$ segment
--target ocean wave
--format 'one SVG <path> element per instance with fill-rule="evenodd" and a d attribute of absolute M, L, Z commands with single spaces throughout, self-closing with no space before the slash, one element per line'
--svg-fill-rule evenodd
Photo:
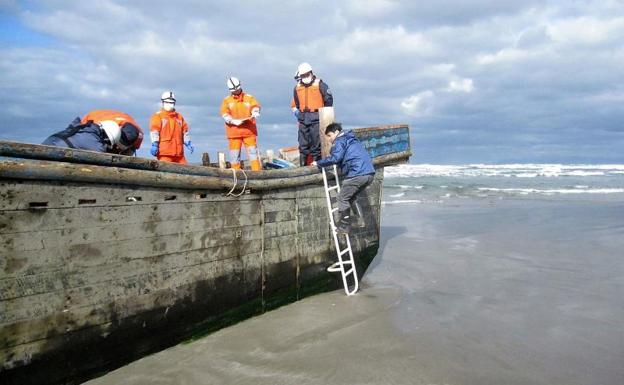
<path fill-rule="evenodd" d="M 384 205 L 404 204 L 418 204 L 422 203 L 422 200 L 394 200 L 390 201 L 382 201 L 381 204 Z"/>
<path fill-rule="evenodd" d="M 410 164 L 389 167 L 385 167 L 385 177 L 401 178 L 406 177 L 429 177 L 433 176 L 454 177 L 509 177 L 526 178 L 549 177 L 562 177 L 571 176 L 575 177 L 610 176 L 624 176 L 624 164 L 606 164 L 600 165 L 578 164 L 504 164 L 498 165 L 478 164 L 456 165 Z"/>
<path fill-rule="evenodd" d="M 424 186 L 420 185 L 413 185 L 393 184 L 384 184 L 384 187 L 387 188 L 391 188 L 408 190 L 413 189 L 419 190 L 424 188 Z"/>
<path fill-rule="evenodd" d="M 523 195 L 534 194 L 554 195 L 555 194 L 601 194 L 624 193 L 624 189 L 620 188 L 584 188 L 562 189 L 545 189 L 523 188 L 499 188 L 483 187 L 478 189 L 479 191 L 492 192 L 498 192 Z"/>

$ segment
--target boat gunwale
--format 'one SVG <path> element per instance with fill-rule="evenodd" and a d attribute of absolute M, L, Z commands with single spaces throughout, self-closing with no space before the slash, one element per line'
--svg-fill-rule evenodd
<path fill-rule="evenodd" d="M 232 178 L 231 169 L 222 169 L 215 167 L 196 165 L 183 165 L 140 157 L 122 155 L 44 145 L 24 143 L 9 141 L 0 141 L 0 157 L 41 160 L 93 165 L 119 167 L 131 169 L 156 171 L 180 174 L 227 178 Z M 296 168 L 266 170 L 247 172 L 244 177 L 250 180 L 289 178 L 315 175 L 320 171 L 315 167 L 294 167 Z M 390 129 L 406 128 L 409 136 L 409 125 L 386 125 L 377 127 L 357 128 L 352 131 L 359 132 L 382 131 Z M 412 155 L 408 145 L 408 154 L 403 156 L 408 158 Z"/>
<path fill-rule="evenodd" d="M 199 190 L 205 189 L 214 190 L 221 190 L 230 189 L 235 192 L 239 193 L 243 190 L 270 190 L 288 188 L 318 183 L 322 182 L 322 175 L 316 167 L 306 167 L 312 172 L 308 175 L 303 175 L 265 179 L 255 179 L 248 177 L 255 173 L 229 169 L 225 176 L 214 176 L 179 174 L 168 172 L 123 168 L 119 167 L 72 163 L 55 161 L 30 160 L 24 161 L 9 160 L 0 162 L 0 179 L 35 180 L 88 183 L 109 184 Z M 376 168 L 407 162 L 411 154 L 410 150 L 380 156 L 372 159 Z"/>

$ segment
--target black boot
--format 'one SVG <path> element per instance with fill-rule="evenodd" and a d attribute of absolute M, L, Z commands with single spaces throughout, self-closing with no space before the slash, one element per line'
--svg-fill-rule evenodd
<path fill-rule="evenodd" d="M 300 154 L 300 166 L 302 167 L 306 166 L 307 155 Z"/>
<path fill-rule="evenodd" d="M 340 218 L 338 222 L 337 229 L 337 233 L 340 234 L 344 234 L 348 235 L 349 234 L 351 229 L 350 220 L 350 210 L 346 210 L 342 211 L 339 211 L 339 216 Z"/>

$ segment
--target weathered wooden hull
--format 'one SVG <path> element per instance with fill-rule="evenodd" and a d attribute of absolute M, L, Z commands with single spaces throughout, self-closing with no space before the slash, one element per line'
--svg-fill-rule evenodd
<path fill-rule="evenodd" d="M 232 171 L 196 169 L 211 175 L 142 169 L 149 160 L 131 159 L 139 167 L 112 167 L 97 163 L 107 155 L 78 152 L 78 157 L 94 157 L 95 162 L 75 163 L 41 160 L 0 162 L 0 383 L 78 383 L 101 372 L 115 368 L 141 356 L 317 292 L 341 286 L 340 276 L 325 271 L 336 259 L 328 223 L 324 192 L 317 172 L 312 168 L 295 169 L 288 177 L 270 178 L 264 173 L 252 173 L 246 183 L 233 184 Z M 383 162 L 396 162 L 409 156 L 409 146 L 402 156 L 375 159 L 379 167 L 374 181 L 359 199 L 368 223 L 351 237 L 361 276 L 378 249 Z M 238 193 L 245 187 L 252 191 L 237 197 L 224 195 L 233 185 Z M 24 148 L 8 146 L 15 152 Z"/>

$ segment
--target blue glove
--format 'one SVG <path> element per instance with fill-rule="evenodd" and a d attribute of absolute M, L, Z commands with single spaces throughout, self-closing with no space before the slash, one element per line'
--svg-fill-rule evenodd
<path fill-rule="evenodd" d="M 189 141 L 184 143 L 184 144 L 188 150 L 189 150 L 191 154 L 194 152 L 194 146 L 192 146 L 190 139 Z"/>
<path fill-rule="evenodd" d="M 159 142 L 153 142 L 150 151 L 151 155 L 156 156 L 157 156 L 159 149 Z"/>
<path fill-rule="evenodd" d="M 296 118 L 299 119 L 301 118 L 301 113 L 299 109 L 293 109 L 293 113 Z"/>

